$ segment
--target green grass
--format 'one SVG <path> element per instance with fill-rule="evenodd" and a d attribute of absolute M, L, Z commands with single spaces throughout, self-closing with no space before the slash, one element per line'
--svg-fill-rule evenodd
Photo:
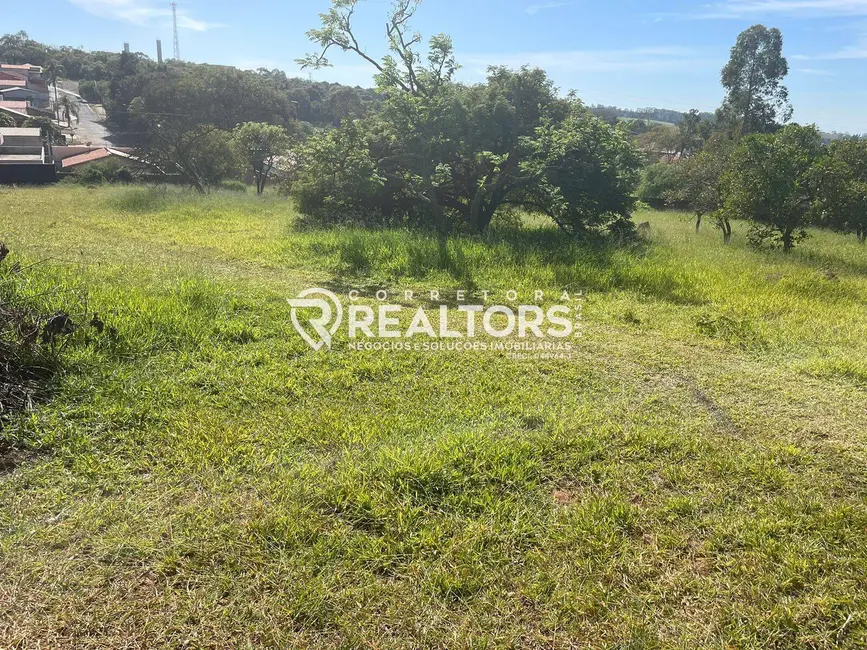
<path fill-rule="evenodd" d="M 653 223 L 652 243 L 628 250 L 578 246 L 534 220 L 521 231 L 501 224 L 484 241 L 457 237 L 442 250 L 435 238 L 403 231 L 305 228 L 283 200 L 226 193 L 205 196 L 143 188 L 0 189 L 0 237 L 29 268 L 27 289 L 50 309 L 97 312 L 119 335 L 73 347 L 50 401 L 12 422 L 1 435 L 30 451 L 27 462 L 0 475 L 0 647 L 649 648 L 860 648 L 867 645 L 867 252 L 852 239 L 818 232 L 792 255 L 750 250 L 741 226 L 727 248 L 710 228 L 696 235 L 687 214 L 646 212 L 635 217 Z M 569 361 L 518 361 L 499 355 L 350 352 L 340 340 L 331 353 L 313 353 L 292 329 L 285 299 L 310 286 L 374 289 L 534 291 L 586 290 L 585 331 Z"/>

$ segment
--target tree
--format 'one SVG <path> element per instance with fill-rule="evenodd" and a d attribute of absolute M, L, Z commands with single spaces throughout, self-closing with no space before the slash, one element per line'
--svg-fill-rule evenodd
<path fill-rule="evenodd" d="M 681 164 L 655 163 L 647 166 L 642 170 L 640 183 L 637 190 L 637 195 L 640 200 L 654 207 L 663 207 L 667 204 L 676 205 L 682 201 L 676 197 L 676 190 L 681 179 L 679 171 Z"/>
<path fill-rule="evenodd" d="M 50 60 L 44 68 L 44 73 L 49 84 L 54 86 L 54 100 L 55 115 L 59 117 L 58 113 L 59 109 L 58 98 L 58 89 L 57 87 L 59 76 L 63 71 L 63 67 L 54 60 Z"/>
<path fill-rule="evenodd" d="M 697 109 L 693 109 L 688 112 L 683 114 L 683 118 L 677 125 L 679 134 L 678 153 L 680 157 L 692 154 L 701 147 L 702 139 L 699 128 L 702 121 L 700 113 Z"/>
<path fill-rule="evenodd" d="M 380 209 L 388 220 L 400 209 L 412 223 L 432 225 L 441 236 L 458 227 L 476 234 L 484 233 L 498 210 L 520 205 L 549 215 L 563 228 L 577 234 L 582 217 L 587 224 L 605 225 L 617 220 L 592 211 L 608 209 L 601 196 L 595 196 L 589 176 L 602 171 L 605 165 L 625 162 L 630 156 L 605 160 L 609 139 L 635 153 L 629 141 L 589 113 L 577 99 L 561 99 L 544 71 L 528 68 L 515 71 L 493 66 L 485 83 L 467 87 L 453 82 L 457 67 L 450 38 L 440 34 L 430 39 L 426 55 L 420 52 L 421 35 L 412 33 L 409 25 L 420 0 L 396 0 L 385 28 L 389 52 L 380 62 L 370 57 L 357 39 L 351 19 L 359 0 L 334 0 L 330 11 L 322 16 L 322 27 L 307 33 L 322 50 L 299 61 L 302 66 L 320 67 L 328 64 L 327 53 L 333 48 L 354 53 L 369 62 L 377 72 L 377 88 L 383 102 L 379 113 L 334 134 L 334 141 L 317 140 L 325 155 L 347 150 L 343 137 L 365 142 L 369 150 L 363 157 L 372 161 L 375 169 L 360 180 L 342 170 L 335 175 L 384 198 Z M 323 168 L 314 151 L 307 149 L 301 164 Z M 557 172 L 557 164 L 579 175 L 575 180 Z M 628 198 L 612 209 L 619 217 L 632 199 Z M 309 180 L 300 185 L 304 192 L 319 185 Z M 370 196 L 356 199 L 352 205 L 368 205 Z M 613 180 L 622 169 L 605 170 Z M 577 188 L 584 187 L 584 196 L 575 195 Z M 565 203 L 575 200 L 574 211 Z M 612 191 L 611 185 L 603 185 L 603 191 Z M 338 203 L 326 195 L 321 199 Z"/>
<path fill-rule="evenodd" d="M 16 123 L 14 119 L 8 114 L 0 111 L 0 128 L 11 127 L 15 127 Z"/>
<path fill-rule="evenodd" d="M 394 211 L 390 210 L 389 200 L 395 200 L 396 192 L 385 190 L 387 179 L 380 173 L 377 162 L 372 157 L 363 122 L 346 120 L 338 129 L 320 130 L 297 148 L 298 164 L 286 187 L 292 191 L 300 211 L 324 223 L 340 220 L 368 224 L 388 222 Z"/>
<path fill-rule="evenodd" d="M 813 170 L 813 180 L 817 189 L 817 198 L 814 211 L 817 223 L 843 233 L 855 233 L 860 243 L 864 244 L 867 239 L 867 141 L 854 139 L 833 141 L 830 145 L 827 156 L 816 164 Z"/>
<path fill-rule="evenodd" d="M 61 116 L 67 121 L 68 127 L 71 127 L 71 120 L 73 116 L 78 118 L 79 114 L 78 103 L 68 95 L 64 95 L 59 104 Z"/>
<path fill-rule="evenodd" d="M 177 178 L 203 194 L 236 171 L 237 165 L 230 132 L 219 129 L 215 125 L 199 124 L 180 115 L 156 115 L 143 111 L 144 102 L 137 99 L 130 104 L 130 112 L 134 124 L 146 130 L 147 135 L 139 149 L 139 157 L 160 174 Z"/>
<path fill-rule="evenodd" d="M 539 130 L 537 139 L 532 142 L 536 154 L 521 166 L 521 172 L 531 180 L 523 187 L 515 204 L 547 214 L 564 231 L 572 235 L 579 235 L 603 228 L 615 234 L 628 234 L 634 230 L 630 215 L 635 203 L 634 194 L 638 182 L 641 154 L 633 145 L 626 125 L 613 129 L 586 111 L 579 102 L 561 124 L 549 122 Z"/>
<path fill-rule="evenodd" d="M 358 0 L 333 0 L 332 8 L 322 17 L 322 28 L 308 31 L 308 37 L 320 46 L 322 50 L 297 61 L 303 67 L 322 68 L 330 65 L 326 55 L 332 47 L 354 53 L 372 65 L 377 72 L 377 88 L 386 97 L 381 124 L 392 135 L 387 139 L 395 146 L 380 160 L 390 162 L 393 169 L 381 169 L 400 189 L 425 206 L 438 233 L 445 234 L 447 227 L 447 214 L 441 202 L 438 188 L 446 170 L 440 164 L 440 150 L 449 143 L 437 131 L 443 115 L 452 107 L 452 79 L 458 67 L 454 59 L 451 39 L 441 34 L 430 38 L 426 65 L 418 47 L 422 39 L 420 34 L 410 32 L 409 24 L 421 0 L 396 0 L 388 18 L 386 33 L 389 53 L 380 62 L 368 55 L 358 42 L 352 21 Z"/>
<path fill-rule="evenodd" d="M 696 216 L 696 233 L 700 230 L 704 215 L 713 215 L 717 227 L 721 230 L 724 243 L 730 243 L 732 230 L 728 215 L 722 208 L 725 196 L 725 175 L 729 168 L 736 143 L 724 133 L 713 135 L 701 151 L 677 165 L 678 181 L 675 189 L 666 196 L 667 201 L 677 204 L 690 205 Z"/>
<path fill-rule="evenodd" d="M 721 80 L 727 94 L 720 111 L 720 117 L 741 135 L 772 132 L 779 128 L 779 124 L 788 122 L 792 113 L 788 100 L 788 91 L 782 82 L 789 70 L 787 60 L 782 56 L 783 40 L 781 32 L 775 28 L 769 29 L 762 25 L 754 25 L 740 34 L 731 52 L 730 60 L 721 71 Z"/>
<path fill-rule="evenodd" d="M 646 153 L 648 157 L 655 161 L 672 162 L 680 152 L 681 146 L 681 133 L 677 126 L 666 124 L 658 124 L 648 131 L 638 135 L 636 139 L 640 149 Z"/>
<path fill-rule="evenodd" d="M 816 196 L 815 178 L 812 169 L 823 153 L 821 135 L 815 126 L 788 125 L 776 134 L 754 134 L 744 139 L 734 154 L 731 171 L 726 175 L 728 184 L 724 209 L 733 217 L 751 220 L 750 240 L 755 246 L 767 242 L 782 245 L 784 252 L 790 252 L 796 243 L 806 236 L 806 229 Z"/>
<path fill-rule="evenodd" d="M 251 168 L 256 181 L 257 193 L 261 195 L 264 191 L 265 185 L 277 159 L 288 154 L 290 142 L 286 130 L 281 127 L 262 123 L 247 122 L 237 127 L 233 133 L 233 142 L 239 157 L 243 161 Z"/>

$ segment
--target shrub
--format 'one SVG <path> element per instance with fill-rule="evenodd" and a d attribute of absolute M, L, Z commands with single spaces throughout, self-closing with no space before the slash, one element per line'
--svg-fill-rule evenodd
<path fill-rule="evenodd" d="M 669 201 L 671 197 L 675 196 L 682 181 L 678 164 L 657 163 L 645 167 L 642 171 L 637 193 L 638 199 L 656 208 L 665 206 Z"/>
<path fill-rule="evenodd" d="M 354 121 L 345 123 L 341 128 L 312 136 L 298 151 L 300 161 L 299 170 L 287 182 L 301 212 L 319 222 L 324 223 L 352 222 L 373 223 L 381 222 L 383 218 L 382 204 L 384 200 L 385 178 L 379 175 L 376 163 L 370 155 L 367 143 L 359 123 Z"/>
<path fill-rule="evenodd" d="M 135 176 L 129 167 L 119 164 L 117 161 L 108 161 L 92 163 L 74 172 L 71 178 L 72 181 L 88 185 L 99 185 L 103 183 L 119 183 L 128 184 L 135 181 Z"/>
<path fill-rule="evenodd" d="M 93 81 L 81 81 L 79 85 L 79 93 L 83 99 L 89 102 L 102 103 L 103 99 L 100 88 L 97 82 Z"/>

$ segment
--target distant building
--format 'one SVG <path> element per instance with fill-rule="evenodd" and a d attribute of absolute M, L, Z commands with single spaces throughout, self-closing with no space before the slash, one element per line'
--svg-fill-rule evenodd
<path fill-rule="evenodd" d="M 50 96 L 47 84 L 43 77 L 43 71 L 41 67 L 27 64 L 20 65 L 0 64 L 0 93 L 4 93 L 3 100 L 16 100 L 25 99 L 36 108 L 50 108 Z M 25 95 L 24 90 L 31 91 L 29 95 Z M 11 90 L 12 96 L 7 95 Z"/>
<path fill-rule="evenodd" d="M 30 116 L 27 111 L 29 106 L 28 102 L 24 101 L 8 101 L 0 99 L 0 113 L 8 116 L 12 118 L 17 126 L 21 126 Z"/>
<path fill-rule="evenodd" d="M 97 162 L 113 161 L 117 166 L 143 166 L 142 162 L 127 149 L 120 149 L 108 147 L 82 147 L 69 146 L 65 147 L 55 147 L 55 159 L 58 169 L 65 171 L 73 171 Z"/>
<path fill-rule="evenodd" d="M 0 183 L 44 183 L 56 181 L 56 175 L 51 144 L 44 139 L 39 128 L 0 128 Z"/>

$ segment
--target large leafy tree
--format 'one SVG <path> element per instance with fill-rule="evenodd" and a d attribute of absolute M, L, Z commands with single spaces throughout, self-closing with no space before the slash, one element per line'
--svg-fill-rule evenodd
<path fill-rule="evenodd" d="M 731 170 L 727 176 L 728 187 L 724 209 L 733 217 L 751 220 L 750 240 L 755 244 L 780 244 L 785 252 L 791 251 L 795 244 L 806 236 L 805 228 L 808 223 L 817 191 L 813 167 L 824 153 L 821 137 L 815 126 L 788 125 L 776 134 L 754 134 L 744 139 L 733 156 Z"/>
<path fill-rule="evenodd" d="M 815 206 L 816 219 L 818 223 L 837 231 L 845 233 L 855 233 L 862 245 L 867 239 L 867 140 L 848 139 L 833 142 L 829 147 L 828 155 L 816 165 L 813 171 L 813 179 L 817 188 L 817 200 Z"/>
<path fill-rule="evenodd" d="M 371 64 L 377 72 L 377 88 L 384 100 L 379 113 L 345 131 L 346 137 L 363 137 L 376 170 L 367 178 L 380 179 L 382 183 L 350 183 L 359 187 L 377 187 L 376 195 L 390 197 L 380 204 L 384 213 L 402 209 L 410 221 L 431 224 L 442 234 L 455 227 L 483 233 L 499 209 L 519 204 L 550 214 L 563 227 L 576 233 L 581 228 L 572 228 L 580 209 L 570 212 L 563 204 L 577 187 L 564 175 L 555 174 L 555 166 L 577 164 L 573 171 L 592 172 L 592 165 L 578 165 L 579 149 L 591 156 L 605 149 L 605 139 L 617 139 L 621 147 L 634 153 L 627 139 L 591 115 L 575 100 L 562 100 L 543 71 L 526 68 L 516 71 L 491 67 L 486 83 L 468 87 L 453 82 L 457 67 L 450 38 L 440 34 L 430 39 L 426 52 L 420 51 L 422 36 L 411 31 L 410 24 L 420 0 L 396 0 L 385 27 L 389 53 L 379 61 L 370 56 L 358 40 L 352 20 L 359 0 L 333 0 L 330 11 L 322 15 L 322 27 L 308 33 L 321 50 L 300 61 L 301 65 L 319 67 L 329 64 L 327 54 L 335 49 L 356 54 Z M 317 141 L 326 152 L 345 148 L 331 137 Z M 303 168 L 299 173 L 300 188 L 312 188 L 318 185 Z M 630 204 L 628 183 L 617 187 L 626 193 L 621 207 Z M 531 192 L 531 186 L 542 184 L 547 190 Z M 581 144 L 574 138 L 596 138 Z M 368 199 L 357 200 L 355 206 L 369 203 Z M 563 183 L 563 189 L 554 186 L 555 179 Z M 310 148 L 304 158 L 310 164 Z M 598 215 L 589 215 L 588 224 Z"/>
<path fill-rule="evenodd" d="M 791 118 L 792 110 L 788 100 L 788 91 L 783 82 L 788 73 L 788 64 L 782 53 L 783 41 L 781 32 L 776 28 L 769 29 L 762 25 L 754 25 L 741 33 L 731 51 L 730 60 L 721 71 L 721 80 L 726 92 L 726 97 L 720 111 L 720 116 L 736 132 L 742 135 L 773 132 Z"/>
<path fill-rule="evenodd" d="M 278 159 L 287 155 L 289 151 L 290 139 L 285 129 L 279 126 L 262 123 L 247 122 L 237 127 L 233 133 L 234 145 L 239 157 L 248 167 L 252 172 L 256 183 L 257 193 L 261 195 L 264 191 L 265 186 Z"/>

